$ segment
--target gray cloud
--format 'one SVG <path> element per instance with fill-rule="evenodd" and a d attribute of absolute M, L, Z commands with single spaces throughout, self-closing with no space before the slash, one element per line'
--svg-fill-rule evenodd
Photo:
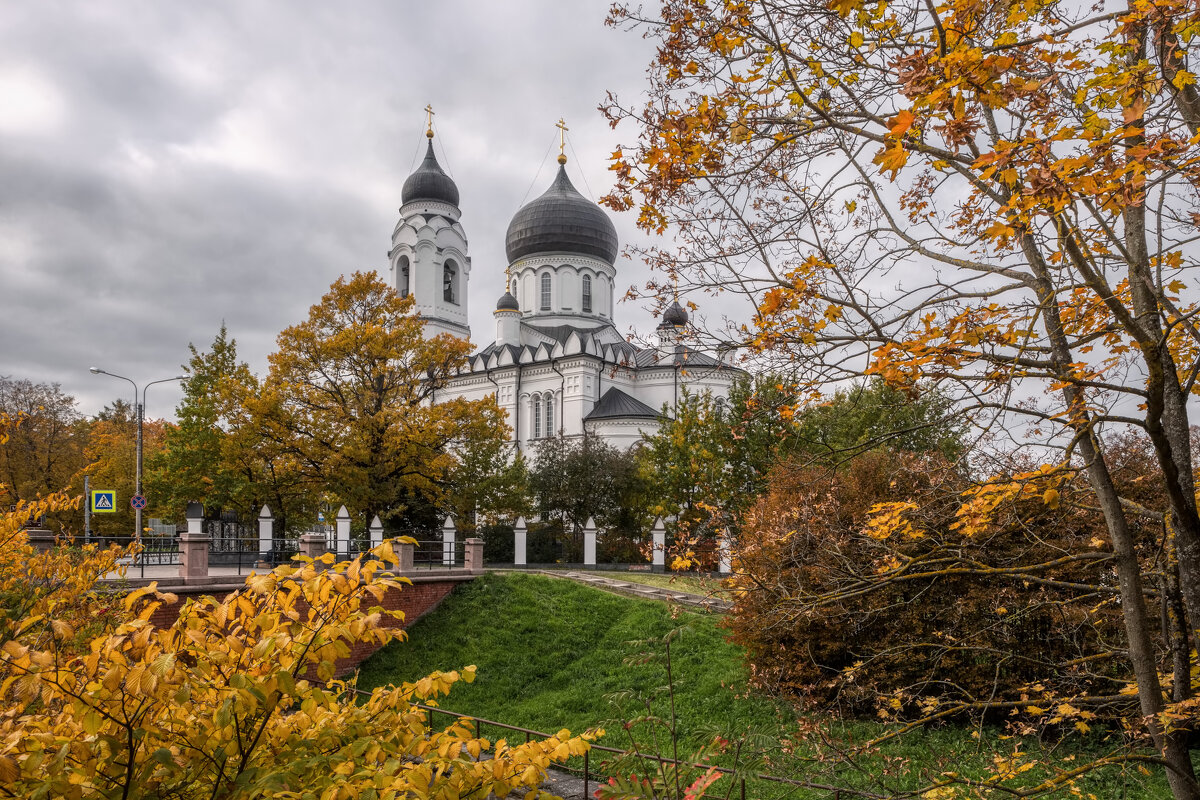
<path fill-rule="evenodd" d="M 567 118 L 574 155 L 570 168 L 578 188 L 596 197 L 609 189 L 605 156 L 633 131 L 610 131 L 595 109 L 609 88 L 634 97 L 650 52 L 645 41 L 603 27 L 607 2 L 406 3 L 228 2 L 121 2 L 9 4 L 0 7 L 0 374 L 62 383 L 88 414 L 129 389 L 86 371 L 92 363 L 142 382 L 175 374 L 191 342 L 204 349 L 224 320 L 253 369 L 261 373 L 279 330 L 300 320 L 339 274 L 359 269 L 384 269 L 402 184 L 424 143 L 422 107 L 434 103 L 440 157 L 458 182 L 473 261 L 470 314 L 477 343 L 492 338 L 491 304 L 503 287 L 503 235 L 511 214 L 550 184 L 553 163 L 546 158 L 559 116 Z M 179 400 L 174 386 L 157 386 L 151 392 L 148 413 L 162 416 Z M 621 325 L 650 325 L 647 314 L 629 306 L 617 314 Z M 616 218 L 623 240 L 633 235 L 632 219 Z M 624 283 L 641 282 L 635 266 L 624 263 Z"/>

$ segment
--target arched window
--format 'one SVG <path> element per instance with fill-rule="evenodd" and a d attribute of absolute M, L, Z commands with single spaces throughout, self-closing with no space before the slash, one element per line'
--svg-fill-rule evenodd
<path fill-rule="evenodd" d="M 541 276 L 540 289 L 540 309 L 546 311 L 551 310 L 552 290 L 552 280 L 549 273 L 546 273 Z"/>
<path fill-rule="evenodd" d="M 405 255 L 401 255 L 397 263 L 398 273 L 398 290 L 401 297 L 407 297 L 410 291 L 410 259 Z"/>
<path fill-rule="evenodd" d="M 534 395 L 532 400 L 533 434 L 533 439 L 538 439 L 542 437 L 542 402 L 541 395 Z"/>
<path fill-rule="evenodd" d="M 555 436 L 554 417 L 554 397 L 552 393 L 547 393 L 545 397 L 545 436 L 550 437 Z"/>
<path fill-rule="evenodd" d="M 582 289 L 581 308 L 583 312 L 588 313 L 592 312 L 592 280 L 591 276 L 586 274 L 582 276 Z"/>
<path fill-rule="evenodd" d="M 443 293 L 444 301 L 455 304 L 458 303 L 457 297 L 458 293 L 457 288 L 457 282 L 458 278 L 456 264 L 452 261 L 447 261 L 444 266 L 443 275 Z"/>

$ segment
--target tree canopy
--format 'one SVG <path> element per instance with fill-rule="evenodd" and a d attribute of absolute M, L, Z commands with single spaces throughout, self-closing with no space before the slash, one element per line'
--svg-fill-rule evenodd
<path fill-rule="evenodd" d="M 1129 668 L 1135 677 L 1144 729 L 1158 749 L 1177 799 L 1200 797 L 1179 718 L 1190 718 L 1191 681 L 1159 678 L 1173 635 L 1200 642 L 1200 531 L 1190 447 L 1188 397 L 1196 392 L 1200 331 L 1193 322 L 1197 190 L 1200 186 L 1200 96 L 1189 66 L 1200 16 L 1194 4 L 1157 0 L 1100 8 L 1061 2 L 991 5 L 972 2 L 809 0 L 797 3 L 667 0 L 651 15 L 623 6 L 613 9 L 612 23 L 639 29 L 659 45 L 649 71 L 649 100 L 635 108 L 609 102 L 612 121 L 633 120 L 639 141 L 613 154 L 617 186 L 606 202 L 616 208 L 637 208 L 641 227 L 675 234 L 674 243 L 644 253 L 683 293 L 706 291 L 745 299 L 744 315 L 711 322 L 709 334 L 787 363 L 802 374 L 798 402 L 852 376 L 876 375 L 903 392 L 926 380 L 940 386 L 977 428 L 1041 454 L 1043 465 L 970 490 L 960 530 L 984 536 L 993 510 L 1032 493 L 1054 502 L 1057 484 L 1082 474 L 1102 515 L 1119 587 Z M 1112 475 L 1110 434 L 1124 425 L 1143 431 L 1151 443 L 1158 476 L 1167 491 L 1160 542 L 1184 610 L 1175 631 L 1158 630 L 1147 607 L 1148 586 L 1159 580 L 1139 563 L 1134 518 Z M 885 530 L 905 530 L 898 505 L 876 509 Z"/>
<path fill-rule="evenodd" d="M 506 442 L 509 436 L 503 413 L 492 399 L 471 402 L 458 398 L 441 398 L 433 405 L 433 394 L 463 365 L 471 344 L 446 334 L 425 338 L 422 320 L 412 312 L 414 299 L 402 297 L 371 272 L 339 278 L 303 322 L 286 329 L 278 336 L 278 350 L 270 356 L 270 370 L 255 394 L 244 399 L 254 431 L 273 446 L 312 491 L 323 493 L 370 519 L 374 515 L 400 518 L 424 503 L 438 505 L 450 483 L 458 449 Z"/>
<path fill-rule="evenodd" d="M 238 360 L 236 342 L 222 325 L 209 350 L 202 352 L 189 343 L 191 357 L 184 367 L 187 376 L 183 383 L 184 397 L 175 409 L 176 423 L 166 425 L 163 453 L 147 462 L 147 481 L 153 501 L 152 510 L 162 517 L 181 519 L 188 502 L 198 500 L 217 510 L 224 508 L 237 509 L 247 516 L 258 512 L 247 492 L 249 480 L 245 471 L 237 469 L 228 456 L 230 432 L 237 415 L 238 388 L 255 384 L 247 364 Z"/>

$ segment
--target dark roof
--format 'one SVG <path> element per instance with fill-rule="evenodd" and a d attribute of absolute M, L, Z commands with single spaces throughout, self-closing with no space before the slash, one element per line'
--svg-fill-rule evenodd
<path fill-rule="evenodd" d="M 598 257 L 610 264 L 614 264 L 619 246 L 615 228 L 608 216 L 599 206 L 580 195 L 570 182 L 564 166 L 560 165 L 558 173 L 550 188 L 542 195 L 521 208 L 511 220 L 506 236 L 506 253 L 510 263 L 522 257 L 539 253 L 562 252 L 583 254 Z"/>
<path fill-rule="evenodd" d="M 493 355 L 501 352 L 507 350 L 512 356 L 514 363 L 519 361 L 523 348 L 519 346 L 510 344 L 501 345 L 497 345 L 493 342 L 481 350 L 470 357 L 472 361 L 479 358 L 489 358 Z"/>
<path fill-rule="evenodd" d="M 676 300 L 666 309 L 662 317 L 662 325 L 667 326 L 673 326 L 677 327 L 686 325 L 688 321 L 688 315 L 685 309 Z"/>
<path fill-rule="evenodd" d="M 685 369 L 692 368 L 727 366 L 717 359 L 703 352 L 684 345 L 676 345 L 673 353 L 664 354 L 650 348 L 638 350 L 636 363 L 639 368 L 657 367 L 670 368 L 681 367 Z"/>
<path fill-rule="evenodd" d="M 714 367 L 721 366 L 721 362 L 712 356 L 704 352 L 685 346 L 678 346 L 675 353 L 675 360 L 678 365 L 685 368 L 690 367 Z"/>
<path fill-rule="evenodd" d="M 510 292 L 506 291 L 504 295 L 497 301 L 496 311 L 506 310 L 507 311 L 519 311 L 520 309 L 518 301 Z"/>
<path fill-rule="evenodd" d="M 584 421 L 621 418 L 649 418 L 658 419 L 661 414 L 645 404 L 617 388 L 613 387 L 607 390 L 590 413 L 584 417 Z"/>
<path fill-rule="evenodd" d="M 455 183 L 442 169 L 436 160 L 431 139 L 429 139 L 426 156 L 416 171 L 407 178 L 402 189 L 402 203 L 408 203 L 417 200 L 432 200 L 444 202 L 457 206 L 459 202 L 459 192 Z"/>

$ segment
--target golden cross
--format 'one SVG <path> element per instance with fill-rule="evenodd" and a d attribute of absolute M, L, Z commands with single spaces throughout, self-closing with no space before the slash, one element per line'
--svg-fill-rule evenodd
<path fill-rule="evenodd" d="M 560 131 L 560 153 L 558 157 L 558 163 L 565 164 L 567 160 L 565 154 L 565 134 L 568 129 L 563 118 L 560 118 L 556 124 L 556 126 Z"/>
<path fill-rule="evenodd" d="M 427 115 L 427 128 L 426 137 L 432 139 L 434 135 L 432 128 L 432 118 L 434 114 L 431 104 L 428 104 L 425 108 Z"/>

